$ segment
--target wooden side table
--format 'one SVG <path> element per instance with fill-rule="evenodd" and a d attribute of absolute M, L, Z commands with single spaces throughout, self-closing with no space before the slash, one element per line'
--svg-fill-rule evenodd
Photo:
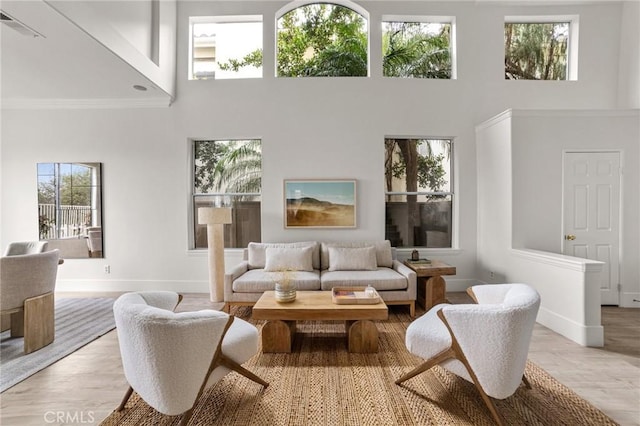
<path fill-rule="evenodd" d="M 456 267 L 437 260 L 432 260 L 430 265 L 417 265 L 405 261 L 405 265 L 416 272 L 417 278 L 417 300 L 419 304 L 427 310 L 440 303 L 445 303 L 446 299 L 445 295 L 446 291 L 446 285 L 445 280 L 441 277 L 444 275 L 456 275 Z"/>

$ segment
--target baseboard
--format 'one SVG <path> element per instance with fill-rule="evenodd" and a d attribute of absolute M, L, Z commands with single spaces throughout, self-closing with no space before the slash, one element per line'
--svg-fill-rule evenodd
<path fill-rule="evenodd" d="M 446 280 L 446 292 L 465 292 L 469 287 L 482 283 L 477 280 L 469 279 L 458 279 L 446 277 L 442 277 Z"/>
<path fill-rule="evenodd" d="M 538 312 L 537 321 L 540 324 L 583 346 L 596 347 L 600 347 L 604 346 L 604 330 L 603 326 L 585 326 L 560 315 L 545 308 L 541 307 Z"/>
<path fill-rule="evenodd" d="M 620 298 L 620 307 L 629 308 L 640 308 L 640 293 L 636 293 L 624 292 L 626 293 L 621 293 Z"/>

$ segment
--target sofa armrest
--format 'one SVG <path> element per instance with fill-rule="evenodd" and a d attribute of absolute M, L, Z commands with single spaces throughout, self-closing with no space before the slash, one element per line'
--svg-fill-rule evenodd
<path fill-rule="evenodd" d="M 233 292 L 233 282 L 239 277 L 245 273 L 249 270 L 249 264 L 247 260 L 243 260 L 229 271 L 225 273 L 224 278 L 224 301 L 231 300 Z"/>
<path fill-rule="evenodd" d="M 411 269 L 398 260 L 393 260 L 393 270 L 404 276 L 407 280 L 408 286 L 408 294 L 411 300 L 415 300 L 417 297 L 417 280 L 415 271 Z"/>

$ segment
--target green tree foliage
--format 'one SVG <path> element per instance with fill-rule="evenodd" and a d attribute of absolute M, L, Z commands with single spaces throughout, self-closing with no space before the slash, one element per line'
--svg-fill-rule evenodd
<path fill-rule="evenodd" d="M 310 4 L 293 10 L 285 14 L 278 20 L 277 43 L 277 75 L 289 77 L 308 76 L 366 76 L 368 71 L 367 48 L 367 33 L 366 22 L 362 16 L 347 7 L 330 4 Z"/>
<path fill-rule="evenodd" d="M 442 79 L 451 79 L 450 33 L 451 29 L 451 24 L 434 24 L 415 22 L 385 22 L 383 29 L 383 75 L 389 77 L 437 78 Z"/>
<path fill-rule="evenodd" d="M 566 80 L 569 23 L 505 23 L 505 79 L 554 80 Z"/>
<path fill-rule="evenodd" d="M 91 168 L 77 165 L 73 165 L 70 173 L 66 173 L 62 174 L 58 177 L 59 181 L 58 189 L 59 193 L 59 204 L 66 206 L 91 206 L 92 180 L 92 173 Z M 51 175 L 51 179 L 47 181 L 41 181 L 38 185 L 38 200 L 39 204 L 56 204 L 56 184 L 55 177 Z"/>
<path fill-rule="evenodd" d="M 196 191 L 203 193 L 210 192 L 225 193 L 255 193 L 261 191 L 261 145 L 260 140 L 234 140 L 230 141 L 197 141 L 195 147 L 195 183 Z"/>
<path fill-rule="evenodd" d="M 445 141 L 420 139 L 385 139 L 385 174 L 388 191 L 393 191 L 392 184 L 392 178 L 400 179 L 406 181 L 406 187 L 402 189 L 408 192 L 428 191 L 433 192 L 440 192 L 447 183 L 445 170 L 443 165 L 449 151 L 449 146 L 443 146 L 446 154 L 434 152 L 434 145 Z M 419 151 L 426 151 L 423 156 Z M 439 198 L 435 194 L 432 198 Z"/>
<path fill-rule="evenodd" d="M 283 15 L 277 22 L 277 76 L 284 77 L 324 76 L 368 76 L 368 45 L 367 24 L 364 18 L 356 12 L 346 7 L 332 4 L 318 3 L 299 7 Z M 451 24 L 436 24 L 401 22 L 390 22 L 385 24 L 383 43 L 383 61 L 384 75 L 390 77 L 451 78 L 450 34 Z M 257 49 L 241 59 L 233 59 L 219 65 L 220 69 L 237 71 L 245 66 L 261 66 L 263 58 L 262 49 Z"/>

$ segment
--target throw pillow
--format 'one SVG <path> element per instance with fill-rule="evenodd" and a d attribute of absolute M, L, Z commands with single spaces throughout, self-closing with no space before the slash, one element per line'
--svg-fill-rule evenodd
<path fill-rule="evenodd" d="M 377 268 L 376 252 L 375 247 L 372 246 L 368 247 L 357 248 L 335 247 L 329 247 L 329 271 L 354 270 L 376 270 Z"/>
<path fill-rule="evenodd" d="M 272 272 L 287 270 L 306 271 L 313 271 L 312 257 L 313 247 L 290 248 L 272 247 L 267 247 L 265 251 L 266 253 L 265 271 Z"/>

